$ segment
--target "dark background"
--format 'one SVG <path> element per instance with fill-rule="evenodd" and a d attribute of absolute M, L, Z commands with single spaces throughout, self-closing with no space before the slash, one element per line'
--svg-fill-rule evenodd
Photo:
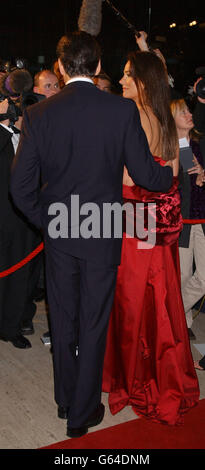
<path fill-rule="evenodd" d="M 176 88 L 182 91 L 196 79 L 195 68 L 201 65 L 205 65 L 205 3 L 197 0 L 117 0 L 111 1 L 137 29 L 149 31 L 149 45 L 157 45 L 166 57 L 169 72 L 174 76 Z M 2 0 L 0 10 L 0 58 L 13 61 L 17 57 L 26 58 L 29 70 L 33 73 L 43 67 L 50 67 L 55 60 L 55 51 L 58 40 L 66 31 L 72 31 L 78 28 L 78 19 L 82 0 L 59 0 L 55 3 L 50 0 L 35 1 L 27 0 Z M 102 61 L 103 67 L 116 84 L 121 76 L 127 52 L 136 48 L 134 35 L 130 31 L 114 13 L 104 1 L 102 8 L 103 15 L 102 26 L 98 39 L 102 47 L 103 55 Z M 197 20 L 198 24 L 191 28 L 188 23 L 193 20 Z M 174 22 L 178 23 L 176 28 L 170 30 L 169 25 Z M 38 56 L 44 56 L 44 63 L 39 65 Z M 149 6 L 151 6 L 151 17 L 149 13 Z"/>

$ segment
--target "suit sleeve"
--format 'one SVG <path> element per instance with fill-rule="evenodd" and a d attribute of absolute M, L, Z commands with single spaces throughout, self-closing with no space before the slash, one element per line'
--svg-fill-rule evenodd
<path fill-rule="evenodd" d="M 146 136 L 141 125 L 139 113 L 135 104 L 130 114 L 130 116 L 125 139 L 125 161 L 129 174 L 135 183 L 136 184 L 145 188 L 150 191 L 154 191 L 167 192 L 172 185 L 173 175 L 171 167 L 163 167 L 158 163 L 154 159 L 150 152 Z"/>
<path fill-rule="evenodd" d="M 22 212 L 33 224 L 39 228 L 42 226 L 41 221 L 40 192 L 40 162 L 37 148 L 29 120 L 29 116 L 26 110 L 24 114 L 22 126 L 21 136 L 17 152 L 13 162 L 11 170 L 10 189 L 11 194 L 16 205 Z"/>

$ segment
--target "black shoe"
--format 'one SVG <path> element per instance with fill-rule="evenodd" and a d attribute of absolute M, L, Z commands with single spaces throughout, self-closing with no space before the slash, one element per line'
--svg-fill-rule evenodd
<path fill-rule="evenodd" d="M 44 338 L 50 338 L 50 332 L 49 331 L 45 333 L 43 335 Z"/>
<path fill-rule="evenodd" d="M 21 330 L 21 334 L 27 336 L 27 335 L 31 335 L 34 334 L 34 330 L 33 323 L 31 322 L 24 322 L 23 324 L 22 322 Z"/>
<path fill-rule="evenodd" d="M 67 436 L 73 438 L 77 438 L 87 434 L 88 430 L 89 427 L 93 427 L 101 423 L 104 417 L 105 409 L 104 405 L 101 403 L 96 410 L 88 419 L 86 423 L 84 423 L 84 425 L 78 428 L 72 428 L 68 426 L 67 427 Z"/>
<path fill-rule="evenodd" d="M 0 339 L 1 339 L 7 342 L 9 341 L 10 342 L 17 348 L 22 349 L 27 349 L 32 347 L 31 344 L 28 339 L 23 336 L 23 335 L 19 333 L 15 336 L 11 338 L 7 338 L 3 336 L 0 337 Z"/>
<path fill-rule="evenodd" d="M 190 340 L 196 340 L 196 337 L 191 328 L 188 328 L 188 333 Z"/>
<path fill-rule="evenodd" d="M 88 427 L 84 426 L 83 426 L 79 428 L 71 428 L 67 427 L 67 436 L 71 438 L 77 438 L 81 437 L 86 434 L 88 433 Z"/>
<path fill-rule="evenodd" d="M 42 340 L 43 344 L 47 345 L 51 345 L 51 340 L 50 333 L 49 331 L 45 333 L 41 336 L 41 342 Z"/>
<path fill-rule="evenodd" d="M 69 407 L 64 407 L 59 405 L 58 408 L 58 417 L 61 419 L 68 419 Z"/>

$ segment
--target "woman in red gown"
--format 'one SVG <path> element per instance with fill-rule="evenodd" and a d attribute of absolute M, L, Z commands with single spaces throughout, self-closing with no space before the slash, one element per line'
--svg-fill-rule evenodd
<path fill-rule="evenodd" d="M 130 53 L 121 82 L 123 86 L 123 97 L 134 99 L 140 112 L 141 122 L 147 137 L 151 152 L 162 165 L 172 158 L 174 172 L 173 185 L 167 194 L 149 192 L 142 188 L 135 186 L 125 168 L 123 190 L 124 202 L 130 202 L 134 205 L 139 202 L 156 202 L 156 244 L 148 249 L 145 241 L 143 249 L 136 234 L 133 239 L 124 231 L 122 249 L 121 264 L 118 269 L 118 273 L 115 297 L 109 325 L 103 375 L 103 391 L 109 393 L 109 406 L 112 414 L 116 414 L 126 406 L 131 406 L 136 414 L 145 416 L 157 422 L 174 425 L 183 423 L 183 414 L 197 404 L 199 399 L 199 388 L 192 358 L 180 288 L 180 270 L 178 250 L 178 239 L 182 226 L 182 218 L 180 208 L 180 196 L 178 190 L 178 148 L 176 130 L 170 111 L 169 100 L 169 90 L 166 71 L 162 61 L 154 53 L 148 52 Z"/>

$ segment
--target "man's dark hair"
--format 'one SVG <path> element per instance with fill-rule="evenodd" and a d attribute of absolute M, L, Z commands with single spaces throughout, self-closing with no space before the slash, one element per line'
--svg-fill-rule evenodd
<path fill-rule="evenodd" d="M 73 32 L 66 35 L 61 38 L 57 46 L 57 56 L 61 61 L 64 67 L 66 73 L 71 77 L 82 75 L 90 77 L 94 76 L 100 59 L 101 54 L 100 47 L 94 37 L 87 33 L 83 31 L 76 31 L 78 32 Z"/>

